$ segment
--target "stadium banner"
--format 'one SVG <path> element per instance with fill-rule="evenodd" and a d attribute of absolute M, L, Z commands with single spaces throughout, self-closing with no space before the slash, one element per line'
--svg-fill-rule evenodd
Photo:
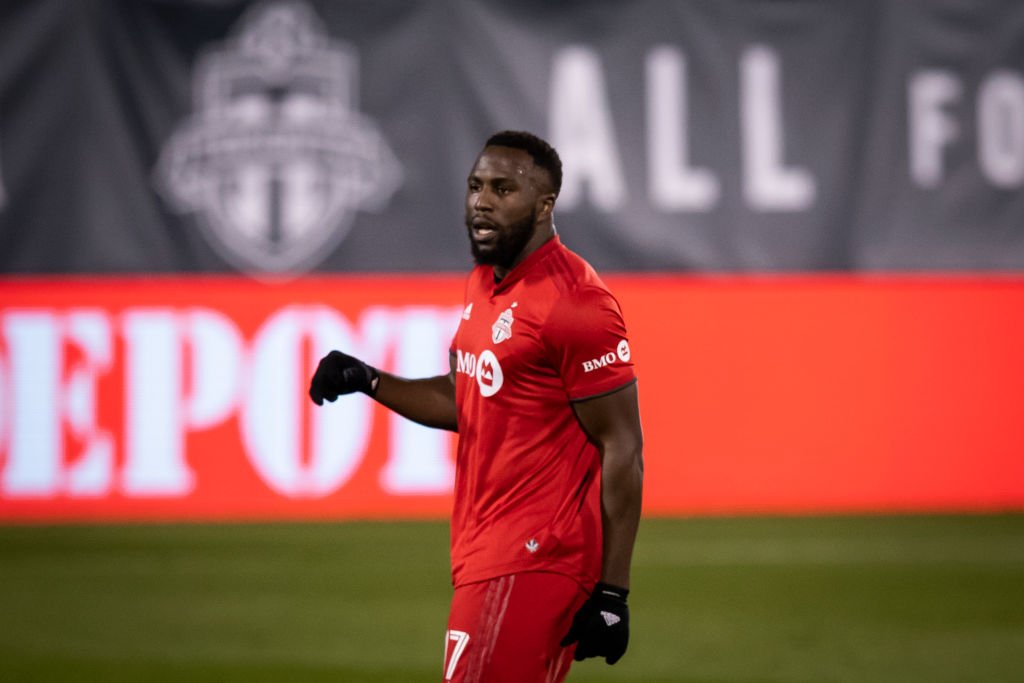
<path fill-rule="evenodd" d="M 488 134 L 507 128 L 532 130 L 550 139 L 564 157 L 565 177 L 556 218 L 565 241 L 600 270 L 757 272 L 832 271 L 1016 271 L 1024 266 L 1024 4 L 1017 0 L 753 0 L 614 0 L 600 3 L 478 0 L 379 2 L 196 0 L 39 0 L 0 4 L 0 271 L 18 274 L 180 272 L 460 272 L 467 262 L 461 208 L 467 172 Z"/>
<path fill-rule="evenodd" d="M 100 520 L 234 520 L 445 517 L 451 504 L 455 435 L 416 426 L 358 394 L 317 409 L 305 394 L 317 359 L 331 348 L 345 349 L 388 371 L 414 377 L 447 373 L 449 345 L 461 312 L 462 276 L 318 276 L 276 283 L 224 276 L 145 278 L 9 278 L 0 280 L 0 516 L 4 522 Z M 637 369 L 646 443 L 645 513 L 651 515 L 766 512 L 969 511 L 1024 509 L 1024 427 L 1020 409 L 1024 386 L 1024 279 L 952 277 L 808 277 L 702 278 L 619 274 L 606 278 L 623 306 Z"/>

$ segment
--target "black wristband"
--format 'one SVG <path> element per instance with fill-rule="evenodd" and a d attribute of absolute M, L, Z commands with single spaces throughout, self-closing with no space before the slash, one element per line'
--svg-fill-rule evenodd
<path fill-rule="evenodd" d="M 597 582 L 592 594 L 606 597 L 618 600 L 625 603 L 629 593 L 629 589 L 601 582 Z"/>

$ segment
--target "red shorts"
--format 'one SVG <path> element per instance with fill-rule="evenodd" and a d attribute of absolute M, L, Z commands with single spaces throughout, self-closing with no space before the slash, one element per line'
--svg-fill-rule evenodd
<path fill-rule="evenodd" d="M 587 598 L 587 594 L 575 580 L 561 574 L 541 572 L 526 572 L 456 587 L 452 600 L 446 639 L 443 681 L 457 683 L 559 683 L 567 677 L 575 646 L 562 648 L 559 644 L 570 628 L 574 614 Z"/>

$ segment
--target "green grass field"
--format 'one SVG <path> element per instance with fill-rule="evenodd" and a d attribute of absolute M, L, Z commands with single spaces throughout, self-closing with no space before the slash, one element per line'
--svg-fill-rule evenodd
<path fill-rule="evenodd" d="M 302 681 L 439 682 L 448 588 L 446 525 L 441 523 L 0 527 L 0 681 L 72 680 L 121 681 Z M 575 666 L 569 681 L 733 683 L 1024 681 L 1024 515 L 1003 516 L 788 518 L 645 520 L 638 543 L 631 600 L 634 638 L 627 656 L 613 668 L 595 659 Z"/>

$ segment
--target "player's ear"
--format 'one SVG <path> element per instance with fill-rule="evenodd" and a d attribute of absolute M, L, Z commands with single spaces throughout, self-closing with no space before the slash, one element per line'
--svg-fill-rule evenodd
<path fill-rule="evenodd" d="M 537 212 L 539 217 L 546 217 L 551 215 L 555 204 L 556 196 L 554 193 L 546 193 L 538 196 L 538 208 Z"/>

